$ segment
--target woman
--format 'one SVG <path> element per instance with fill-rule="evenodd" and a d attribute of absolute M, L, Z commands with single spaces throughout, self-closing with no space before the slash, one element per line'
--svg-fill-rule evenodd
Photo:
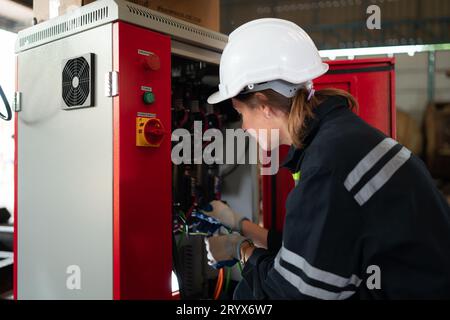
<path fill-rule="evenodd" d="M 351 95 L 343 91 L 331 89 L 314 92 L 311 81 L 327 71 L 327 65 L 323 63 L 313 42 L 301 28 L 290 22 L 277 19 L 260 19 L 244 24 L 232 33 L 221 58 L 219 91 L 209 98 L 209 103 L 215 103 L 231 98 L 234 107 L 242 116 L 244 129 L 279 129 L 280 143 L 292 146 L 284 165 L 294 173 L 300 173 L 300 179 L 288 197 L 282 238 L 272 231 L 266 230 L 234 213 L 227 205 L 217 201 L 212 202 L 213 210 L 207 213 L 237 232 L 232 234 L 215 236 L 205 240 L 211 265 L 236 258 L 244 262 L 243 278 L 235 292 L 236 299 L 348 299 L 450 298 L 450 210 L 448 204 L 436 188 L 423 163 L 405 148 L 366 123 L 351 111 L 359 106 Z M 259 142 L 270 148 L 269 140 Z"/>

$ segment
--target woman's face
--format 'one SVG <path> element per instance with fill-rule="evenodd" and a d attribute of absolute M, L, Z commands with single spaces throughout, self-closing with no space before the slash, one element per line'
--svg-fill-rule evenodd
<path fill-rule="evenodd" d="M 270 150 L 277 145 L 272 146 L 271 139 L 277 139 L 276 133 L 278 133 L 278 145 L 284 141 L 287 130 L 287 116 L 280 111 L 275 110 L 268 105 L 262 104 L 255 106 L 249 106 L 243 102 L 233 98 L 232 101 L 233 105 L 236 110 L 242 117 L 242 129 L 246 130 L 251 136 L 255 138 L 264 150 Z"/>

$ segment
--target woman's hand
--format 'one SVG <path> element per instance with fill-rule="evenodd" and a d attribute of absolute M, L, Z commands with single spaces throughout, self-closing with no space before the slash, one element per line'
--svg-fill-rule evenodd
<path fill-rule="evenodd" d="M 212 217 L 216 219 L 226 227 L 234 231 L 238 232 L 245 237 L 251 239 L 257 247 L 267 248 L 267 241 L 268 229 L 263 228 L 247 219 L 242 217 L 238 214 L 233 211 L 228 205 L 221 201 L 214 200 L 210 203 L 211 207 L 210 211 L 202 210 L 203 213 Z"/>
<path fill-rule="evenodd" d="M 228 262 L 234 262 L 241 259 L 241 245 L 249 240 L 237 233 L 231 233 L 233 234 L 222 235 L 205 238 L 205 242 L 207 253 L 208 260 L 208 264 L 215 267 L 215 266 L 227 263 Z"/>
<path fill-rule="evenodd" d="M 214 200 L 210 203 L 212 210 L 210 211 L 203 210 L 202 212 L 216 219 L 226 227 L 234 231 L 241 233 L 241 226 L 242 220 L 247 219 L 242 217 L 238 214 L 233 211 L 228 205 L 221 201 Z"/>

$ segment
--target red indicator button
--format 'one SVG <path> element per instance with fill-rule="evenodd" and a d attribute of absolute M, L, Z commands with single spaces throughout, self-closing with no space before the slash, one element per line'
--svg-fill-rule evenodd
<path fill-rule="evenodd" d="M 144 57 L 144 68 L 148 69 L 146 70 L 151 70 L 155 71 L 160 69 L 160 57 L 153 53 L 150 53 L 150 54 Z"/>

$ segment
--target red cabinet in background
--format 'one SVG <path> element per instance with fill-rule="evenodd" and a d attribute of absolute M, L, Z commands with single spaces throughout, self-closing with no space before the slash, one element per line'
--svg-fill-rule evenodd
<path fill-rule="evenodd" d="M 395 105 L 395 58 L 379 58 L 377 59 L 345 60 L 337 61 L 327 61 L 330 67 L 327 73 L 314 81 L 315 90 L 327 88 L 336 88 L 348 91 L 356 98 L 359 104 L 359 109 L 355 111 L 360 117 L 389 136 L 395 138 L 396 134 Z M 279 172 L 272 176 L 262 176 L 262 193 L 263 223 L 266 228 L 274 228 L 280 232 L 283 228 L 285 212 L 285 203 L 287 196 L 294 186 L 293 178 L 288 170 L 284 168 L 280 168 Z M 289 149 L 286 145 L 280 148 L 280 162 L 284 159 Z"/>

